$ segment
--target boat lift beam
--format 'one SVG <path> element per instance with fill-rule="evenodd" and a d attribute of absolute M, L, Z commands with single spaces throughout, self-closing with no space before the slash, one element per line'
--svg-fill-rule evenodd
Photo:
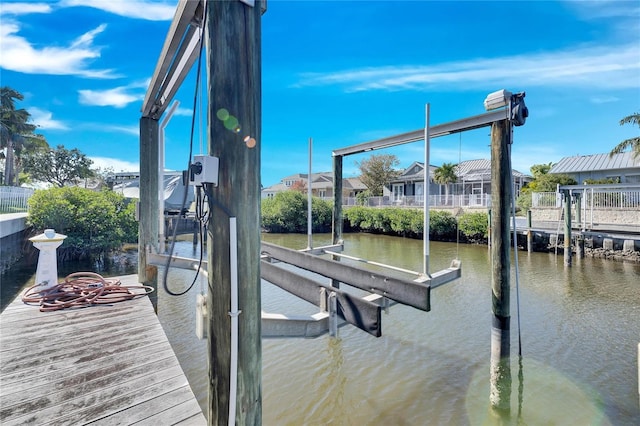
<path fill-rule="evenodd" d="M 436 286 L 461 277 L 459 264 L 455 263 L 450 268 L 439 272 L 436 278 L 421 275 L 415 280 L 404 279 L 382 274 L 334 260 L 321 258 L 302 252 L 281 247 L 273 244 L 262 242 L 262 255 L 275 259 L 354 287 L 383 296 L 394 301 L 425 311 L 430 311 L 430 293 L 432 280 Z"/>
<path fill-rule="evenodd" d="M 504 120 L 508 118 L 507 109 L 499 109 L 482 114 L 453 121 L 429 127 L 429 137 L 430 139 L 489 126 L 495 122 Z M 391 147 L 424 140 L 425 136 L 425 128 L 416 130 L 372 141 L 362 143 L 339 149 L 333 150 L 332 154 L 334 157 L 351 155 L 369 151 Z"/>

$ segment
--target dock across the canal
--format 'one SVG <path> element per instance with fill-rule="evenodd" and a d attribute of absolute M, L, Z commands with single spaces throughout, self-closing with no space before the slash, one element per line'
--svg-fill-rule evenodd
<path fill-rule="evenodd" d="M 68 425 L 100 424 L 117 425 L 123 424 L 150 425 L 180 424 L 187 425 L 207 425 L 206 420 L 162 328 L 147 296 L 116 303 L 41 313 L 37 306 L 25 305 L 19 296 L 0 315 L 0 422 L 3 426 L 29 424 Z M 138 285 L 137 275 L 118 277 L 123 286 Z"/>

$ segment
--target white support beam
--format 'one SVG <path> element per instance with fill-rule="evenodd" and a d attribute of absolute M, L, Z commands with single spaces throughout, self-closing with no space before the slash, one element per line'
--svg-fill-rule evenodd
<path fill-rule="evenodd" d="M 507 119 L 507 109 L 501 109 L 478 115 L 430 127 L 430 139 L 460 132 L 490 126 L 492 123 Z M 425 134 L 424 128 L 413 131 L 404 133 L 389 137 L 363 143 L 344 148 L 334 150 L 332 156 L 344 156 L 385 148 L 396 146 L 417 141 L 424 140 Z"/>
<path fill-rule="evenodd" d="M 193 45 L 193 34 L 196 34 L 195 46 L 198 46 L 200 32 L 195 29 L 202 26 L 204 7 L 204 0 L 180 0 L 166 38 L 142 106 L 142 116 L 157 119 L 162 115 L 195 60 L 193 51 L 198 52 L 195 47 L 188 48 Z"/>

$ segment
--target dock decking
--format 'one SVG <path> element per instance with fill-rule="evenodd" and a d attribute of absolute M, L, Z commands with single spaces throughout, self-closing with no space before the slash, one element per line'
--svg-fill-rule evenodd
<path fill-rule="evenodd" d="M 90 424 L 98 425 L 149 424 L 156 426 L 173 424 L 192 425 L 207 425 L 206 420 L 151 305 L 147 296 L 113 304 L 41 313 L 37 306 L 24 305 L 18 297 L 0 316 L 0 423 L 4 426 L 23 424 L 71 425 Z M 138 285 L 137 275 L 119 277 L 123 285 Z"/>

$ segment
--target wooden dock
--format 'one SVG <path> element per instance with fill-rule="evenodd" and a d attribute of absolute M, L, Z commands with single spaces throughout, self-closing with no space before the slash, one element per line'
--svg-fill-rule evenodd
<path fill-rule="evenodd" d="M 24 305 L 19 296 L 0 316 L 0 422 L 3 426 L 28 424 L 71 425 L 91 424 L 98 425 L 167 425 L 171 424 L 206 425 L 206 420 L 161 326 L 148 297 L 143 297 L 117 303 L 42 313 L 37 306 Z M 123 285 L 138 285 L 137 275 L 119 277 Z"/>

